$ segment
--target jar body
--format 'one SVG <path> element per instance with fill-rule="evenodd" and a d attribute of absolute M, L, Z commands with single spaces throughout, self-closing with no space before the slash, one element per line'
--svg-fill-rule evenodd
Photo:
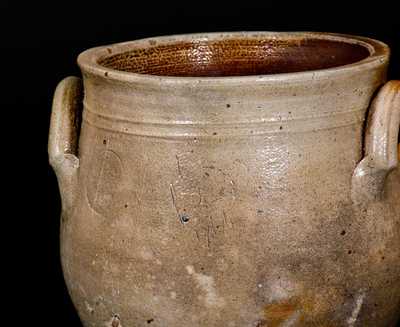
<path fill-rule="evenodd" d="M 271 132 L 269 124 L 258 126 L 255 134 L 248 125 L 236 135 L 218 125 L 205 132 L 200 130 L 180 135 L 135 133 L 136 127 L 128 131 L 107 129 L 94 114 L 87 114 L 82 126 L 80 149 L 79 193 L 73 213 L 62 222 L 62 242 L 64 270 L 73 299 L 85 324 L 89 326 L 118 321 L 121 325 L 145 326 L 150 323 L 155 326 L 258 326 L 279 325 L 291 319 L 299 325 L 344 326 L 349 319 L 355 319 L 364 326 L 390 326 L 396 318 L 400 296 L 400 227 L 400 188 L 398 170 L 392 173 L 388 182 L 387 199 L 370 205 L 364 212 L 353 207 L 350 197 L 350 180 L 357 163 L 361 158 L 362 120 L 366 108 L 361 108 L 347 125 L 318 128 L 318 121 L 311 127 L 298 126 L 296 121 L 283 121 Z M 333 125 L 339 125 L 337 114 L 333 114 Z M 288 106 L 282 105 L 283 115 L 287 114 Z M 331 118 L 323 117 L 324 125 Z"/>
<path fill-rule="evenodd" d="M 398 171 L 393 172 L 388 183 L 387 201 L 372 205 L 366 213 L 357 212 L 351 205 L 348 182 L 354 167 L 356 151 L 337 153 L 324 144 L 291 148 L 288 144 L 295 141 L 297 134 L 283 138 L 276 135 L 237 139 L 231 142 L 180 140 L 157 140 L 146 138 L 126 138 L 85 126 L 82 141 L 97 139 L 97 144 L 90 143 L 88 152 L 82 151 L 82 166 L 81 191 L 75 213 L 64 221 L 62 229 L 62 245 L 65 276 L 75 303 L 87 326 L 109 321 L 115 314 L 130 325 L 145 326 L 149 320 L 155 325 L 166 326 L 193 324 L 197 326 L 220 326 L 223 321 L 233 322 L 238 326 L 256 326 L 265 322 L 282 322 L 294 316 L 306 325 L 328 321 L 344 324 L 359 303 L 363 302 L 363 309 L 357 319 L 367 326 L 390 326 L 389 322 L 396 318 L 400 291 L 399 279 L 400 231 L 398 219 L 400 190 Z M 345 142 L 347 135 L 343 129 L 337 134 L 333 131 L 314 133 L 305 138 Z M 322 156 L 332 164 L 330 170 L 319 160 Z M 350 128 L 355 140 L 361 128 Z"/>

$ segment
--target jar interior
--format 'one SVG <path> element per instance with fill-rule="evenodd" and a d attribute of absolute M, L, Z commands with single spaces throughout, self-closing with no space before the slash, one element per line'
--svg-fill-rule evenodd
<path fill-rule="evenodd" d="M 111 69 L 128 72 L 161 76 L 204 77 L 241 76 L 298 72 L 336 67 L 357 62 L 369 56 L 369 50 L 362 45 L 340 41 L 312 38 L 291 39 L 261 38 L 238 38 L 234 39 L 209 40 L 200 39 L 189 42 L 179 42 L 164 44 L 155 44 L 145 47 L 132 49 L 124 52 L 108 55 L 99 59 L 98 64 Z"/>

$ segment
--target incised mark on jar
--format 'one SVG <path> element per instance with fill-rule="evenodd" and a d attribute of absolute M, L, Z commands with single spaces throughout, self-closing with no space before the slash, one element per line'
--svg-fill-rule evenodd
<path fill-rule="evenodd" d="M 233 231 L 235 226 L 230 216 L 226 214 L 225 210 L 222 210 L 222 214 L 218 213 L 214 216 L 209 216 L 203 220 L 202 224 L 199 224 L 194 230 L 195 237 L 200 244 L 206 248 L 211 249 L 214 244 L 218 240 L 222 240 L 227 237 L 229 233 Z"/>
<path fill-rule="evenodd" d="M 172 209 L 176 214 L 177 220 L 183 225 L 187 225 L 186 232 L 191 233 L 194 240 L 200 243 L 201 246 L 210 250 L 214 243 L 221 242 L 232 235 L 234 228 L 234 217 L 230 213 L 237 198 L 237 186 L 233 176 L 232 167 L 219 167 L 217 162 L 211 161 L 206 158 L 199 158 L 193 150 L 191 150 L 174 155 L 176 162 L 176 174 L 177 178 L 169 184 L 170 201 Z"/>
<path fill-rule="evenodd" d="M 171 198 L 173 206 L 174 207 L 178 217 L 179 221 L 183 224 L 185 224 L 189 222 L 190 218 L 188 214 L 186 213 L 186 209 L 179 209 L 176 202 L 176 193 L 173 185 L 171 183 L 170 186 L 170 190 Z"/>
<path fill-rule="evenodd" d="M 106 148 L 98 157 L 98 163 L 94 163 L 93 168 L 89 176 L 90 181 L 87 184 L 87 198 L 90 208 L 100 215 L 107 217 L 114 213 L 113 206 L 115 203 L 115 195 L 122 176 L 122 162 L 120 156 L 112 150 Z"/>

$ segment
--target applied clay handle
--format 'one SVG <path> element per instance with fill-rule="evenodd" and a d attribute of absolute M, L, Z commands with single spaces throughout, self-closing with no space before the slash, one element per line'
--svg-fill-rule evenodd
<path fill-rule="evenodd" d="M 67 77 L 59 83 L 55 91 L 52 107 L 48 145 L 49 161 L 55 172 L 57 177 L 61 195 L 63 211 L 69 210 L 72 207 L 77 185 L 77 174 L 79 166 L 78 151 L 78 144 L 82 107 L 83 88 L 81 79 L 77 77 Z"/>
<path fill-rule="evenodd" d="M 382 199 L 381 198 L 387 176 L 390 171 L 397 167 L 399 161 L 398 152 L 398 140 L 400 120 L 400 81 L 393 80 L 386 83 L 379 91 L 372 103 L 369 112 L 365 136 L 365 157 L 360 161 L 355 170 L 352 179 L 352 199 L 355 204 L 360 205 L 373 201 Z"/>

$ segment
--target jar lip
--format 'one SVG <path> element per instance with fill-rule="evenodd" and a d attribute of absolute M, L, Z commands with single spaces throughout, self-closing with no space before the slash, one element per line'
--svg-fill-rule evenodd
<path fill-rule="evenodd" d="M 380 41 L 366 37 L 335 33 L 315 32 L 280 32 L 246 31 L 244 32 L 225 32 L 182 34 L 153 37 L 96 47 L 86 50 L 79 55 L 77 61 L 84 75 L 90 75 L 117 82 L 130 83 L 188 85 L 199 84 L 203 83 L 209 86 L 230 85 L 249 83 L 283 82 L 287 83 L 310 80 L 330 78 L 363 70 L 379 67 L 388 63 L 390 54 L 390 49 L 386 44 Z M 333 41 L 362 46 L 368 50 L 369 55 L 363 59 L 352 63 L 333 67 L 313 70 L 307 70 L 296 72 L 253 75 L 229 76 L 175 76 L 146 74 L 123 71 L 100 65 L 99 60 L 105 57 L 135 49 L 150 47 L 155 43 L 162 45 L 195 40 L 206 41 L 222 40 L 232 38 L 254 39 L 262 37 L 280 40 L 291 40 L 300 38 Z"/>

